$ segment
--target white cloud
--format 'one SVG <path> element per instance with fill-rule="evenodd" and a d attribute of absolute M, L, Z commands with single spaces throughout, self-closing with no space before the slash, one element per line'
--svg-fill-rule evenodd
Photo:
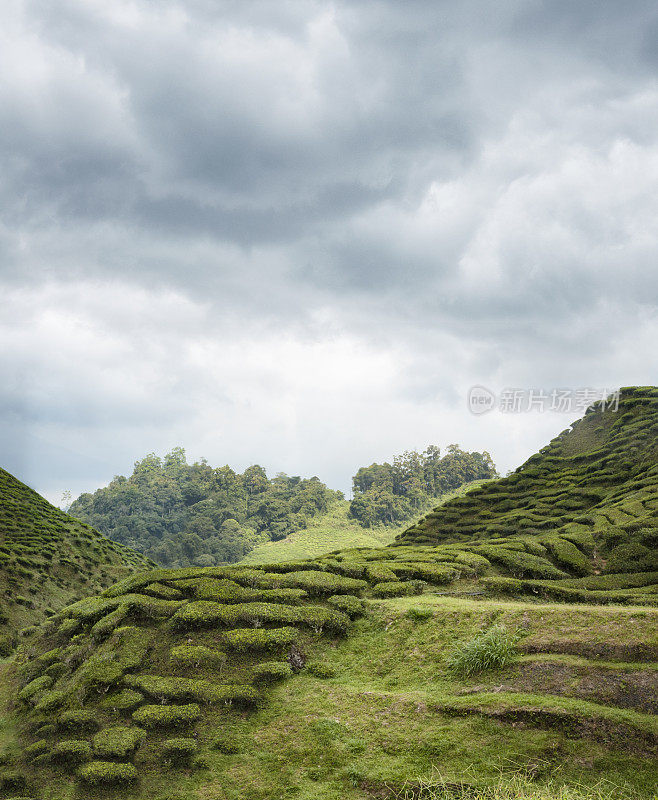
<path fill-rule="evenodd" d="M 646 4 L 548 7 L 518 4 L 467 4 L 326 2 L 233 4 L 194 0 L 98 2 L 25 0 L 11 5 L 0 41 L 2 128 L 0 132 L 0 266 L 4 304 L 0 312 L 4 462 L 45 492 L 92 489 L 148 451 L 184 444 L 193 457 L 311 474 L 345 488 L 358 465 L 432 442 L 490 449 L 503 470 L 515 465 L 565 426 L 555 415 L 468 416 L 464 397 L 471 384 L 541 388 L 651 383 L 655 374 L 658 294 L 655 185 L 658 178 L 658 91 L 644 36 L 656 16 Z"/>

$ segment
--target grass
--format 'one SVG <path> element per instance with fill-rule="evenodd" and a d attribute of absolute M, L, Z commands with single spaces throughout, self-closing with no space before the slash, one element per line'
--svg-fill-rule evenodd
<path fill-rule="evenodd" d="M 50 613 L 24 641 L 15 661 L 0 676 L 17 711 L 0 722 L 0 740 L 7 739 L 6 778 L 0 779 L 0 799 L 15 796 L 21 780 L 43 800 L 75 800 L 79 797 L 136 800 L 280 800 L 361 800 L 396 797 L 481 797 L 553 800 L 602 800 L 601 775 L 610 783 L 612 797 L 655 800 L 654 759 L 658 742 L 655 701 L 658 684 L 658 616 L 655 556 L 658 526 L 658 463 L 649 438 L 658 392 L 625 392 L 619 418 L 593 411 L 509 478 L 486 483 L 430 513 L 389 548 L 379 541 L 363 546 L 315 543 L 321 554 L 312 560 L 294 546 L 285 560 L 210 568 L 160 569 L 126 577 L 103 593 Z M 61 740 L 68 741 L 70 759 L 92 758 L 77 767 L 50 760 Z M 332 510 L 349 531 L 345 505 Z M 36 604 L 27 595 L 17 598 L 22 609 Z M 136 750 L 131 735 L 142 728 Z"/>
<path fill-rule="evenodd" d="M 131 770 L 118 770 L 95 760 L 80 768 L 83 783 L 119 781 L 112 795 L 132 800 L 181 800 L 188 797 L 228 800 L 268 800 L 293 795 L 301 800 L 361 800 L 373 796 L 392 797 L 406 786 L 432 781 L 437 769 L 451 786 L 463 782 L 496 790 L 514 780 L 520 765 L 533 779 L 539 798 L 567 798 L 563 785 L 579 800 L 595 799 L 592 770 L 633 791 L 635 800 L 650 799 L 651 774 L 641 743 L 654 723 L 649 715 L 577 698 L 521 691 L 499 691 L 491 681 L 514 682 L 519 663 L 468 677 L 450 670 L 452 652 L 464 642 L 479 641 L 493 630 L 523 631 L 518 649 L 539 641 L 550 649 L 547 628 L 553 631 L 553 643 L 569 638 L 589 648 L 613 635 L 628 646 L 655 636 L 658 610 L 633 607 L 592 607 L 487 599 L 478 600 L 428 593 L 419 596 L 370 601 L 347 637 L 322 638 L 301 628 L 297 635 L 308 666 L 292 676 L 285 657 L 227 651 L 229 661 L 221 667 L 220 685 L 244 690 L 236 676 L 248 674 L 267 695 L 252 711 L 216 702 L 212 688 L 217 681 L 216 664 L 197 657 L 221 650 L 222 629 L 199 631 L 190 645 L 164 618 L 148 622 L 154 635 L 134 677 L 126 676 L 129 687 L 138 688 L 138 710 L 111 712 L 112 698 L 127 690 L 119 688 L 84 707 L 95 711 L 101 733 L 67 735 L 91 743 L 126 732 L 131 723 L 147 731 Z M 53 764 L 45 776 L 38 765 L 26 770 L 29 779 L 38 780 L 43 800 L 72 800 L 73 779 L 63 765 Z M 581 720 L 592 720 L 611 737 L 619 730 L 634 747 L 616 750 L 590 730 L 574 740 L 568 725 L 584 725 Z M 191 661 L 171 662 L 174 645 L 195 649 Z M 95 646 L 97 655 L 114 651 L 111 639 Z M 277 629 L 244 629 L 249 636 Z M 523 724 L 506 719 L 509 714 L 522 714 Z M 38 662 L 47 669 L 54 656 L 47 655 Z M 152 704 L 173 693 L 170 705 Z M 552 655 L 556 663 L 580 657 Z M 560 786 L 550 783 L 559 768 Z M 41 753 L 43 733 L 34 735 Z"/>
<path fill-rule="evenodd" d="M 261 544 L 245 556 L 240 563 L 247 564 L 261 564 L 313 558 L 338 550 L 359 547 L 375 548 L 382 547 L 393 542 L 396 536 L 409 526 L 407 522 L 398 526 L 379 526 L 367 529 L 362 527 L 357 521 L 349 517 L 349 501 L 334 501 L 326 515 L 311 519 L 307 528 L 278 541 Z M 472 481 L 441 497 L 439 505 L 463 495 L 470 489 L 483 485 L 487 481 Z M 423 514 L 423 509 L 419 509 L 419 514 Z M 434 500 L 431 507 L 437 504 Z"/>
<path fill-rule="evenodd" d="M 494 625 L 489 629 L 458 645 L 451 653 L 448 662 L 449 669 L 458 676 L 467 677 L 489 670 L 501 669 L 510 665 L 516 660 L 517 654 L 516 644 L 518 636 L 511 634 L 503 625 Z"/>

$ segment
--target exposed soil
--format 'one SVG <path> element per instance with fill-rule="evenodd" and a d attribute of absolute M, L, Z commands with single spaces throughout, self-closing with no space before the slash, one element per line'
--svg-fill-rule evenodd
<path fill-rule="evenodd" d="M 658 644 L 648 643 L 618 644 L 613 641 L 603 642 L 588 642 L 580 640 L 551 640 L 553 641 L 535 643 L 526 641 L 519 646 L 521 651 L 528 654 L 543 653 L 561 653 L 593 658 L 597 658 L 630 662 L 653 662 L 658 661 Z"/>
<path fill-rule="evenodd" d="M 553 729 L 559 729 L 570 738 L 586 738 L 636 755 L 654 757 L 658 756 L 658 737 L 652 731 L 643 731 L 632 726 L 602 718 L 587 718 L 566 710 L 549 710 L 531 707 L 504 708 L 500 709 L 482 708 L 475 705 L 470 708 L 446 706 L 441 709 L 446 713 L 458 716 L 466 716 L 474 713 L 489 717 L 514 726 Z"/>
<path fill-rule="evenodd" d="M 631 709 L 647 713 L 658 713 L 658 671 L 640 669 L 631 671 L 607 669 L 591 665 L 574 665 L 550 661 L 535 661 L 518 664 L 508 682 L 494 686 L 479 686 L 466 689 L 460 694 L 468 694 L 481 691 L 525 692 L 558 695 L 578 698 L 618 707 Z"/>

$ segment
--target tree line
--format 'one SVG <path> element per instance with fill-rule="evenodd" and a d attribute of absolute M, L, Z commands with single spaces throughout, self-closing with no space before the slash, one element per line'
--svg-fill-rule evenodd
<path fill-rule="evenodd" d="M 366 528 L 381 524 L 395 524 L 415 516 L 434 499 L 470 481 L 496 477 L 497 473 L 491 456 L 486 452 L 466 452 L 453 443 L 442 457 L 440 447 L 431 444 L 424 452 L 408 451 L 394 458 L 392 463 L 374 464 L 359 469 L 353 479 L 353 498 L 350 504 L 350 514 Z"/>
<path fill-rule="evenodd" d="M 107 487 L 80 496 L 69 508 L 69 514 L 90 524 L 109 538 L 144 553 L 160 564 L 173 567 L 191 565 L 208 566 L 237 561 L 259 543 L 282 538 L 307 526 L 309 518 L 326 511 L 332 501 L 343 498 L 343 493 L 330 489 L 316 477 L 305 479 L 280 473 L 270 479 L 260 465 L 252 465 L 240 474 L 228 466 L 213 468 L 204 460 L 188 465 L 184 449 L 177 446 L 162 459 L 151 453 L 135 463 L 131 477 L 116 476 Z"/>
<path fill-rule="evenodd" d="M 316 477 L 304 478 L 278 473 L 270 479 L 260 465 L 252 465 L 239 474 L 228 465 L 214 468 L 204 459 L 188 465 L 184 448 L 176 447 L 162 458 L 151 453 L 135 463 L 132 475 L 115 477 L 108 486 L 80 496 L 71 504 L 68 513 L 94 527 L 108 537 L 145 554 L 164 567 L 211 566 L 238 561 L 257 544 L 283 538 L 306 527 L 311 518 L 325 513 L 331 504 L 344 498 L 342 492 L 330 489 Z M 394 524 L 412 517 L 432 499 L 468 481 L 495 476 L 495 469 L 489 453 L 467 453 L 452 444 L 442 457 L 439 447 L 431 446 L 421 453 L 409 451 L 393 459 L 393 463 L 374 464 L 359 469 L 353 479 L 353 498 L 350 504 L 350 515 L 365 527 Z"/>

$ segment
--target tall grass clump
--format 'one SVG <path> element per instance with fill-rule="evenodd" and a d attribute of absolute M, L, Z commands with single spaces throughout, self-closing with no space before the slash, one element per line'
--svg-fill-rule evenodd
<path fill-rule="evenodd" d="M 462 677 L 468 677 L 484 671 L 503 668 L 513 663 L 517 655 L 516 643 L 518 639 L 518 635 L 511 633 L 502 625 L 495 625 L 467 641 L 458 645 L 448 657 L 448 669 L 455 674 Z"/>
<path fill-rule="evenodd" d="M 394 800 L 481 800 L 634 800 L 635 796 L 629 788 L 614 785 L 607 781 L 603 781 L 594 786 L 567 785 L 552 781 L 545 785 L 540 785 L 521 774 L 499 779 L 494 785 L 480 786 L 462 782 L 456 783 L 438 776 L 409 781 L 400 787 L 393 787 L 390 796 Z"/>

